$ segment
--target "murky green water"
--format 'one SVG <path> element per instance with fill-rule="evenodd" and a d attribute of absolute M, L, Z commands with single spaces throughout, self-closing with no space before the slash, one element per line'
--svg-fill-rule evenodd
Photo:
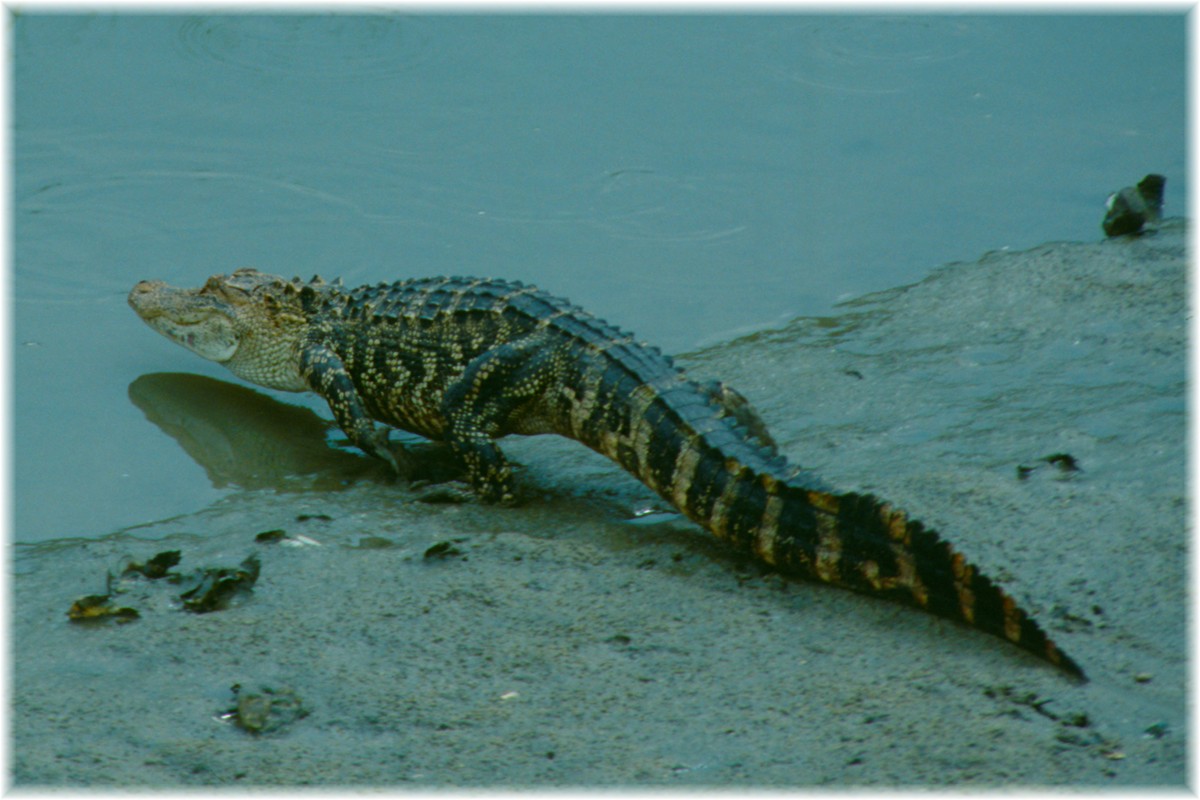
<path fill-rule="evenodd" d="M 19 542 L 96 535 L 202 508 L 227 493 L 145 417 L 129 396 L 139 375 L 158 372 L 221 373 L 146 331 L 123 302 L 130 285 L 149 276 L 190 285 L 239 265 L 370 282 L 423 274 L 476 273 L 527 280 L 570 298 L 674 353 L 827 310 L 839 299 L 916 280 L 936 265 L 1001 247 L 1097 238 L 1104 195 L 1152 170 L 1167 174 L 1169 211 L 1184 214 L 1184 16 L 565 16 L 379 15 L 209 16 L 21 13 L 14 18 L 15 528 Z"/>

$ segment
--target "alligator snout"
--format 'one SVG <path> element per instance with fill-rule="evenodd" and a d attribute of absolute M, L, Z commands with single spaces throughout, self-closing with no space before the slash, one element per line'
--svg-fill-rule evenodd
<path fill-rule="evenodd" d="M 141 316 L 147 304 L 147 298 L 155 296 L 166 286 L 165 282 L 152 280 L 142 280 L 135 285 L 130 292 L 127 298 L 127 303 Z"/>

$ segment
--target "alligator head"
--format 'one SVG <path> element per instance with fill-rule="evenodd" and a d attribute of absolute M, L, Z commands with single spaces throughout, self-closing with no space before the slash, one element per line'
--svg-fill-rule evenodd
<path fill-rule="evenodd" d="M 128 297 L 129 306 L 154 330 L 205 358 L 222 364 L 239 377 L 265 387 L 289 391 L 303 391 L 309 389 L 298 373 L 296 354 L 299 343 L 308 327 L 299 296 L 303 284 L 243 267 L 227 275 L 214 275 L 199 289 L 172 287 L 161 281 L 143 281 L 134 286 Z"/>

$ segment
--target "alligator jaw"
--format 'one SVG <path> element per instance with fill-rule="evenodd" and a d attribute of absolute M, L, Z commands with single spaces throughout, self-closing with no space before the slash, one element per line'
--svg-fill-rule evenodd
<path fill-rule="evenodd" d="M 162 335 L 207 359 L 218 362 L 226 362 L 235 355 L 239 342 L 232 320 L 221 308 L 193 290 L 172 288 L 160 281 L 141 281 L 130 291 L 128 303 L 144 322 Z"/>

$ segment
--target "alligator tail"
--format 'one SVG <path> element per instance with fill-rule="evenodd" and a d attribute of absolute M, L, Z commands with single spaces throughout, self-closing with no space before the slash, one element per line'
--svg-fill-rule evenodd
<path fill-rule="evenodd" d="M 867 494 L 832 494 L 795 485 L 772 468 L 756 471 L 735 459 L 723 459 L 710 449 L 708 458 L 696 457 L 689 477 L 675 481 L 665 494 L 689 517 L 744 552 L 751 552 L 782 572 L 812 579 L 919 608 L 938 616 L 957 621 L 1007 640 L 1058 667 L 1075 678 L 1087 680 L 1078 663 L 1062 652 L 1031 617 L 1006 593 L 931 530 L 901 511 Z"/>
<path fill-rule="evenodd" d="M 963 623 L 1009 641 L 1055 665 L 1076 678 L 1087 679 L 1079 665 L 1059 649 L 1034 620 L 1011 597 L 933 531 L 871 495 L 855 494 L 834 495 L 781 484 L 774 502 L 768 493 L 767 504 L 779 506 L 779 525 L 760 526 L 754 548 L 764 560 L 782 570 L 917 607 L 935 615 Z"/>
<path fill-rule="evenodd" d="M 647 373 L 660 368 L 661 355 L 647 349 L 612 348 L 610 359 L 579 383 L 578 401 L 558 431 L 580 441 L 616 461 L 688 517 L 740 551 L 753 554 L 781 571 L 910 605 L 1006 639 L 1082 680 L 1084 671 L 1054 643 L 1017 603 L 935 533 L 897 509 L 865 493 L 837 495 L 802 486 L 792 477 L 785 460 L 778 455 L 762 421 L 742 396 L 722 384 L 697 384 L 672 371 L 652 380 L 638 371 L 648 359 Z"/>

